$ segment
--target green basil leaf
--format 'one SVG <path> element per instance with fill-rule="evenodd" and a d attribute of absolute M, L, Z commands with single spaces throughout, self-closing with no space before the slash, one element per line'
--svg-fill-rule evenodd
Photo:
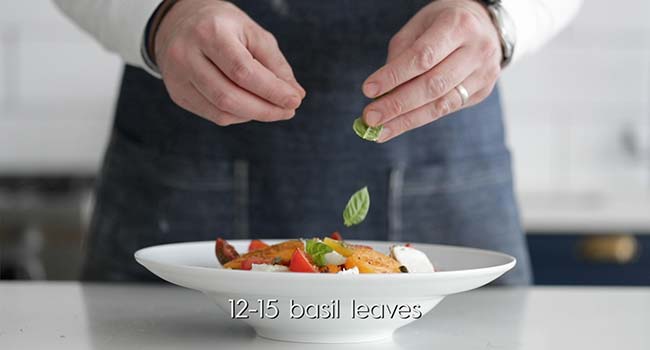
<path fill-rule="evenodd" d="M 383 125 L 375 127 L 371 127 L 366 124 L 361 118 L 357 118 L 353 124 L 353 129 L 356 134 L 360 137 L 365 140 L 372 141 L 377 141 L 383 129 Z"/>
<path fill-rule="evenodd" d="M 314 263 L 318 266 L 322 266 L 326 265 L 326 263 L 324 255 L 333 251 L 333 249 L 324 243 L 320 242 L 316 239 L 311 239 L 306 241 L 305 251 L 310 255 Z"/>
<path fill-rule="evenodd" d="M 370 198 L 369 193 L 367 187 L 363 187 L 351 196 L 343 212 L 344 225 L 348 227 L 358 224 L 364 220 L 368 212 L 370 205 Z"/>

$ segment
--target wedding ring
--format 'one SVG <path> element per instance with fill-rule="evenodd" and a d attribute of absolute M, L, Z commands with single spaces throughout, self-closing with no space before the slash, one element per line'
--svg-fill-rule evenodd
<path fill-rule="evenodd" d="M 463 106 L 468 102 L 469 98 L 469 94 L 466 88 L 461 84 L 460 84 L 455 88 L 459 94 L 461 98 L 462 103 L 461 106 Z"/>

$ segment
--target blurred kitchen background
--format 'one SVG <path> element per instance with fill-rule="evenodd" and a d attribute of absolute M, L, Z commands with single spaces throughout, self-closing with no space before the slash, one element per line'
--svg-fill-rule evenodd
<path fill-rule="evenodd" d="M 528 237 L 537 284 L 589 284 L 650 285 L 650 20 L 650 2 L 643 0 L 624 0 L 616 2 L 614 17 L 611 0 L 588 0 L 574 23 L 541 52 L 514 65 L 505 72 L 501 84 L 523 218 Z M 81 261 L 81 245 L 92 204 L 92 186 L 106 142 L 121 70 L 121 63 L 63 17 L 49 0 L 0 2 L 0 279 L 76 279 Z"/>

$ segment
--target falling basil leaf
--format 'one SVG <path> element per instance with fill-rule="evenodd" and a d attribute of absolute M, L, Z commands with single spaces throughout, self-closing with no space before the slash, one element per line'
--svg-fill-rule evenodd
<path fill-rule="evenodd" d="M 377 141 L 383 129 L 383 125 L 375 127 L 371 127 L 366 124 L 361 118 L 357 118 L 353 124 L 353 129 L 356 134 L 360 137 L 365 140 L 372 141 Z"/>
<path fill-rule="evenodd" d="M 363 187 L 351 196 L 343 212 L 344 225 L 348 227 L 358 224 L 364 220 L 368 212 L 370 204 L 370 198 L 369 193 L 367 187 Z"/>

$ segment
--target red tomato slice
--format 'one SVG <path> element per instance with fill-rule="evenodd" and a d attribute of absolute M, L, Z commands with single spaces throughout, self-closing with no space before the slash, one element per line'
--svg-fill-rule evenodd
<path fill-rule="evenodd" d="M 333 232 L 330 236 L 330 238 L 340 241 L 344 240 L 343 239 L 341 235 L 338 231 Z"/>
<path fill-rule="evenodd" d="M 296 249 L 293 254 L 290 261 L 289 270 L 292 272 L 307 272 L 311 273 L 318 272 L 316 268 L 309 260 L 303 251 L 299 249 Z"/>
<path fill-rule="evenodd" d="M 268 247 L 269 245 L 260 240 L 252 240 L 249 245 L 248 252 L 250 252 Z"/>
<path fill-rule="evenodd" d="M 228 243 L 228 242 L 221 238 L 217 238 L 215 246 L 215 253 L 219 262 L 223 265 L 230 261 L 239 257 L 239 255 L 233 246 Z"/>

